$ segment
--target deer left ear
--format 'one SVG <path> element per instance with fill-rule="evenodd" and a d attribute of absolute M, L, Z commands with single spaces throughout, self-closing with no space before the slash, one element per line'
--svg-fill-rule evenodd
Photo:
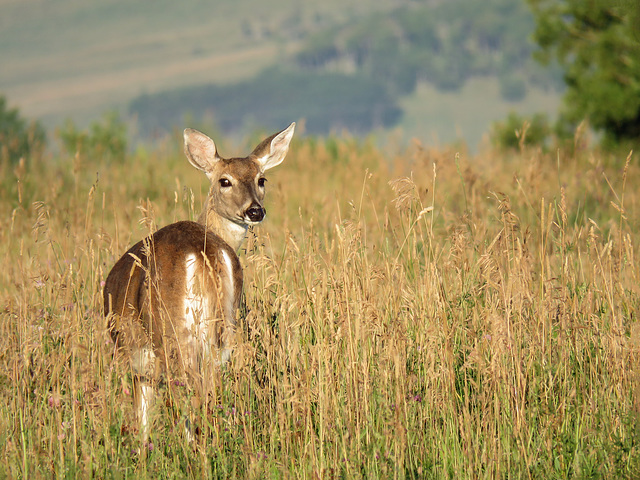
<path fill-rule="evenodd" d="M 209 175 L 214 166 L 214 164 L 220 160 L 215 144 L 208 136 L 194 129 L 188 128 L 184 130 L 184 152 L 189 161 L 193 166 Z"/>
<path fill-rule="evenodd" d="M 295 126 L 295 122 L 293 122 L 284 130 L 263 141 L 254 151 L 258 162 L 261 166 L 263 170 L 267 170 L 280 164 L 284 159 L 288 151 L 290 142 L 293 136 Z"/>

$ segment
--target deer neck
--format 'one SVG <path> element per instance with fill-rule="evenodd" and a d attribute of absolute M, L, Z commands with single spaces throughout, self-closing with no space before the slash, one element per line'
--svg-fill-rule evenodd
<path fill-rule="evenodd" d="M 248 227 L 231 221 L 219 215 L 211 209 L 205 208 L 198 219 L 198 223 L 204 225 L 207 230 L 219 236 L 232 248 L 237 252 L 240 248 L 246 237 L 246 234 Z"/>

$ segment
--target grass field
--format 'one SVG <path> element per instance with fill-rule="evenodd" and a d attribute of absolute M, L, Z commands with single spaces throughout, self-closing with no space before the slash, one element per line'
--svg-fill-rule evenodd
<path fill-rule="evenodd" d="M 131 402 L 132 380 L 125 364 L 114 358 L 102 311 L 101 286 L 109 270 L 126 248 L 159 226 L 197 216 L 207 185 L 182 156 L 178 138 L 153 150 L 141 150 L 118 163 L 83 157 L 35 158 L 17 166 L 2 165 L 0 207 L 0 477 L 5 478 L 569 478 L 633 478 L 640 475 L 640 360 L 638 228 L 640 170 L 637 156 L 603 154 L 579 139 L 574 148 L 548 154 L 535 149 L 506 153 L 488 151 L 475 155 L 444 148 L 435 151 L 415 144 L 403 151 L 384 151 L 369 143 L 346 138 L 296 139 L 285 162 L 269 175 L 266 221 L 252 235 L 242 253 L 247 310 L 234 356 L 216 379 L 211 411 L 200 411 L 204 435 L 192 444 L 161 401 L 149 444 L 141 447 Z M 189 391 L 173 384 L 162 391 L 175 404 L 189 403 Z"/>

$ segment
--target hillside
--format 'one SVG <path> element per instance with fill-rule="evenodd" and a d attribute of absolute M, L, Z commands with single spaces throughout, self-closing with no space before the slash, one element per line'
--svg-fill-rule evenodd
<path fill-rule="evenodd" d="M 191 0 L 184 2 L 158 1 L 150 8 L 148 4 L 118 0 L 90 3 L 73 0 L 62 0 L 54 3 L 43 0 L 12 1 L 2 0 L 0 4 L 0 57 L 7 68 L 0 69 L 0 92 L 27 115 L 42 118 L 49 126 L 69 116 L 81 122 L 96 118 L 106 109 L 125 106 L 130 99 L 142 93 L 152 93 L 173 87 L 234 80 L 252 75 L 292 49 L 300 37 L 325 25 L 358 17 L 362 12 L 388 8 L 392 1 L 357 0 L 316 2 L 308 1 L 278 0 L 267 3 L 251 0 L 205 2 Z"/>
<path fill-rule="evenodd" d="M 216 2 L 215 8 L 206 2 L 189 1 L 183 5 L 160 1 L 151 9 L 119 0 L 112 0 L 98 5 L 69 0 L 58 2 L 55 7 L 39 0 L 15 2 L 4 0 L 0 34 L 0 55 L 11 68 L 0 70 L 0 93 L 27 115 L 41 119 L 49 129 L 69 118 L 82 126 L 100 117 L 105 110 L 117 109 L 136 123 L 135 131 L 146 134 L 184 124 L 185 119 L 213 119 L 227 134 L 257 128 L 278 128 L 289 120 L 306 120 L 307 132 L 322 134 L 344 128 L 360 133 L 400 130 L 404 140 L 415 135 L 425 140 L 451 141 L 462 137 L 473 147 L 492 124 L 512 108 L 525 113 L 542 110 L 553 115 L 560 101 L 553 78 L 531 62 L 527 31 L 532 27 L 528 11 L 518 0 L 473 1 L 462 11 L 455 6 L 461 2 L 359 1 L 314 3 L 279 0 L 266 5 L 249 0 Z"/>

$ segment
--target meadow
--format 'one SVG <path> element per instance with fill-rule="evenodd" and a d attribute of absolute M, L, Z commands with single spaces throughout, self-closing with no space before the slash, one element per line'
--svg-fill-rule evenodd
<path fill-rule="evenodd" d="M 268 174 L 266 221 L 251 234 L 240 255 L 245 274 L 245 308 L 232 361 L 219 372 L 210 406 L 192 404 L 188 388 L 165 384 L 148 445 L 141 445 L 133 409 L 131 376 L 126 364 L 115 356 L 102 311 L 102 286 L 109 269 L 128 247 L 157 228 L 178 220 L 197 218 L 207 188 L 206 179 L 186 162 L 178 135 L 120 159 L 88 158 L 85 154 L 37 157 L 0 169 L 0 478 L 632 478 L 640 475 L 640 401 L 639 246 L 640 171 L 637 154 L 601 152 L 580 134 L 572 145 L 551 151 L 522 146 L 519 151 L 467 153 L 463 147 L 431 149 L 415 142 L 407 148 L 377 147 L 373 141 L 345 137 L 296 138 L 284 163 Z M 172 411 L 183 403 L 197 412 L 203 433 L 191 443 Z M 222 154 L 245 154 L 250 145 L 224 146 Z"/>

